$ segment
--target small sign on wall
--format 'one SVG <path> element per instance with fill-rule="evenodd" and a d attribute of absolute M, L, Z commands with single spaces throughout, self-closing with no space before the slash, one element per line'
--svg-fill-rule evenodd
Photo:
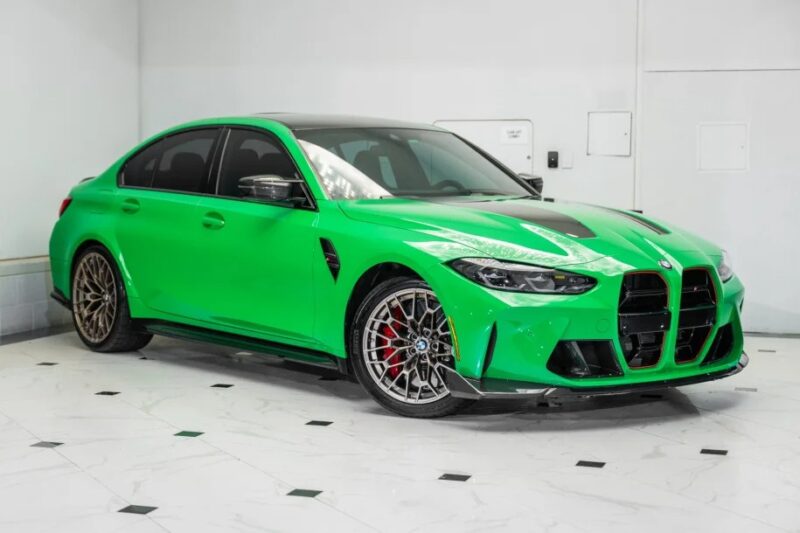
<path fill-rule="evenodd" d="M 433 123 L 438 126 L 451 131 L 473 143 L 493 156 L 517 173 L 533 173 L 533 147 L 534 135 L 532 122 L 527 119 L 453 119 L 451 120 L 438 120 Z"/>
<path fill-rule="evenodd" d="M 741 122 L 730 122 L 726 123 L 699 123 L 697 130 L 697 163 L 699 171 L 744 171 L 749 169 L 749 147 L 748 124 Z"/>
<path fill-rule="evenodd" d="M 588 113 L 587 155 L 594 156 L 631 156 L 631 135 L 632 113 L 628 111 L 597 111 Z"/>
<path fill-rule="evenodd" d="M 500 129 L 501 136 L 500 141 L 503 144 L 509 144 L 524 145 L 530 143 L 528 136 L 529 129 L 524 127 L 514 125 L 512 126 L 502 126 Z"/>

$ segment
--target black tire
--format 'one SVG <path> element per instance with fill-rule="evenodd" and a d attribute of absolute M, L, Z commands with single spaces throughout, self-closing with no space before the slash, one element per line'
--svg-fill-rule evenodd
<path fill-rule="evenodd" d="M 72 290 L 71 299 L 72 316 L 75 329 L 84 344 L 92 350 L 98 352 L 122 352 L 135 351 L 144 347 L 149 343 L 153 336 L 137 327 L 130 315 L 126 290 L 116 263 L 110 253 L 103 247 L 99 245 L 93 245 L 84 249 L 76 258 L 73 264 L 71 283 Z M 76 299 L 78 292 L 77 286 L 79 270 L 84 261 L 91 258 L 97 260 L 97 255 L 101 256 L 106 261 L 113 279 L 112 283 L 114 290 L 108 290 L 108 299 L 114 302 L 113 320 L 108 321 L 111 325 L 107 332 L 98 335 L 92 340 L 81 325 L 79 303 Z"/>
<path fill-rule="evenodd" d="M 422 280 L 408 277 L 396 277 L 383 282 L 376 286 L 361 303 L 356 313 L 352 328 L 350 333 L 349 354 L 353 371 L 359 382 L 370 395 L 381 405 L 390 411 L 406 417 L 423 418 L 432 418 L 441 417 L 453 414 L 473 403 L 473 401 L 453 397 L 448 393 L 444 396 L 430 403 L 416 404 L 407 403 L 393 397 L 379 386 L 368 369 L 363 347 L 363 341 L 369 318 L 385 299 L 391 295 L 407 289 L 418 289 L 432 292 L 429 286 Z"/>

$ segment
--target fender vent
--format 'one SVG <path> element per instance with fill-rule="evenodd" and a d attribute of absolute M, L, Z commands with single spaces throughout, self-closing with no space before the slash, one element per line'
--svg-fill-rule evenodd
<path fill-rule="evenodd" d="M 337 280 L 340 269 L 340 261 L 332 242 L 328 239 L 324 238 L 320 238 L 320 242 L 326 263 L 334 280 Z"/>

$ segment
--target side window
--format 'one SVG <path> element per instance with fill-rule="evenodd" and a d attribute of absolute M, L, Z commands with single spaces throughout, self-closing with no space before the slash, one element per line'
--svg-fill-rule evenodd
<path fill-rule="evenodd" d="M 122 184 L 126 186 L 153 188 L 188 192 L 201 192 L 206 181 L 213 147 L 218 134 L 217 128 L 190 131 L 169 136 L 154 143 L 128 160 L 123 167 Z"/>
<path fill-rule="evenodd" d="M 159 152 L 159 143 L 155 143 L 132 157 L 124 165 L 122 175 L 122 184 L 127 186 L 140 187 L 150 187 L 152 184 L 153 171 L 158 160 Z"/>
<path fill-rule="evenodd" d="M 299 179 L 291 159 L 277 142 L 267 135 L 255 131 L 232 129 L 230 133 L 222 160 L 217 188 L 217 194 L 221 196 L 240 198 L 246 198 L 252 194 L 252 190 L 240 183 L 241 178 L 272 175 L 290 179 Z M 299 184 L 295 184 L 291 196 L 296 197 L 305 196 Z"/>
<path fill-rule="evenodd" d="M 214 129 L 195 130 L 170 136 L 157 144 L 160 157 L 154 172 L 152 183 L 152 188 L 188 192 L 201 192 L 208 176 L 208 169 L 214 144 L 218 134 L 218 130 Z"/>

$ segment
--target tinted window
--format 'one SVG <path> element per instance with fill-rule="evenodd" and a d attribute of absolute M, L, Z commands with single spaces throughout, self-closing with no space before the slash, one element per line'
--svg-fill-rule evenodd
<path fill-rule="evenodd" d="M 152 177 L 159 155 L 158 142 L 135 155 L 125 164 L 122 179 L 123 185 L 138 187 L 150 187 L 152 183 Z"/>
<path fill-rule="evenodd" d="M 240 187 L 240 180 L 247 177 L 272 175 L 292 179 L 299 179 L 297 172 L 291 159 L 277 142 L 267 135 L 255 131 L 234 129 L 230 132 L 220 170 L 220 176 L 217 188 L 218 195 L 238 198 L 250 196 L 253 192 L 246 187 Z M 297 183 L 291 196 L 296 197 L 304 196 L 301 187 Z"/>
<path fill-rule="evenodd" d="M 494 163 L 455 135 L 444 131 L 384 128 L 361 128 L 355 129 L 300 130 L 297 135 L 330 198 L 335 199 L 374 198 L 398 196 L 527 195 L 531 193 Z"/>
<path fill-rule="evenodd" d="M 201 192 L 206 182 L 213 148 L 218 132 L 218 130 L 195 130 L 170 136 L 158 143 L 160 155 L 153 179 L 152 188 L 189 192 Z"/>

